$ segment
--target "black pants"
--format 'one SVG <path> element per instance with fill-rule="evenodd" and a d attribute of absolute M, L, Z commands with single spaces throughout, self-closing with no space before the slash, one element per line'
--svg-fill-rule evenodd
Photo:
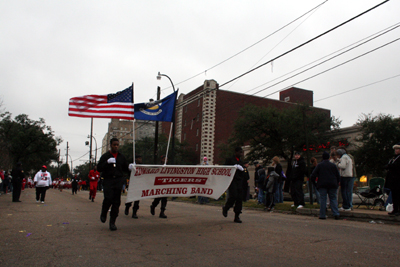
<path fill-rule="evenodd" d="M 304 206 L 305 204 L 304 200 L 303 185 L 303 181 L 299 180 L 292 180 L 291 183 L 291 195 L 294 202 L 294 205 L 297 206 L 301 205 Z"/>
<path fill-rule="evenodd" d="M 267 192 L 266 198 L 265 201 L 265 205 L 267 208 L 271 208 L 272 209 L 275 205 L 274 201 L 275 197 L 274 198 L 275 194 L 273 193 Z"/>
<path fill-rule="evenodd" d="M 78 190 L 77 184 L 76 186 L 72 186 L 72 194 L 77 194 L 77 188 Z"/>
<path fill-rule="evenodd" d="M 152 201 L 152 205 L 155 209 L 161 200 L 161 211 L 165 211 L 166 209 L 167 201 L 167 197 L 163 197 L 159 198 L 154 199 L 153 203 Z"/>
<path fill-rule="evenodd" d="M 393 212 L 400 212 L 400 190 L 396 188 L 392 189 L 391 189 L 393 205 Z"/>
<path fill-rule="evenodd" d="M 120 179 L 104 180 L 103 187 L 103 191 L 104 199 L 102 205 L 102 214 L 105 218 L 107 213 L 111 206 L 110 218 L 114 220 L 118 217 L 120 204 L 121 204 L 121 195 L 123 180 L 122 178 Z"/>
<path fill-rule="evenodd" d="M 40 201 L 44 202 L 46 193 L 47 187 L 36 187 L 36 199 L 38 202 L 40 198 Z"/>
<path fill-rule="evenodd" d="M 22 183 L 12 183 L 13 187 L 12 196 L 12 201 L 15 202 L 19 201 L 21 193 L 22 185 Z"/>
<path fill-rule="evenodd" d="M 133 211 L 137 211 L 139 208 L 139 202 L 141 201 L 137 200 L 139 201 L 135 201 L 133 207 Z M 126 203 L 125 205 L 128 209 L 132 206 L 132 202 L 128 202 L 130 203 Z"/>
<path fill-rule="evenodd" d="M 228 196 L 227 200 L 225 204 L 225 208 L 228 210 L 232 207 L 234 206 L 234 211 L 236 215 L 240 214 L 242 210 L 242 202 L 243 188 L 242 181 L 238 179 L 233 179 L 228 189 Z"/>

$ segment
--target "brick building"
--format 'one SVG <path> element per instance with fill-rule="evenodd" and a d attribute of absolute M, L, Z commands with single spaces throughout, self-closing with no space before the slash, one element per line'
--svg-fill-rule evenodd
<path fill-rule="evenodd" d="M 279 109 L 287 108 L 296 103 L 305 103 L 313 107 L 313 92 L 308 90 L 293 87 L 283 91 L 280 94 L 280 100 L 276 100 L 233 92 L 218 89 L 218 83 L 214 80 L 206 80 L 203 85 L 187 94 L 181 94 L 178 99 L 176 109 L 176 127 L 175 134 L 176 138 L 182 142 L 186 141 L 189 145 L 198 155 L 197 161 L 199 164 L 204 156 L 208 158 L 210 164 L 221 164 L 223 159 L 218 158 L 219 152 L 218 145 L 222 143 L 226 143 L 233 130 L 234 123 L 238 115 L 239 110 L 248 104 L 260 106 L 273 106 Z M 162 130 L 165 135 L 169 133 L 170 123 L 163 123 Z M 330 118 L 330 110 L 318 108 L 315 109 L 326 114 Z"/>

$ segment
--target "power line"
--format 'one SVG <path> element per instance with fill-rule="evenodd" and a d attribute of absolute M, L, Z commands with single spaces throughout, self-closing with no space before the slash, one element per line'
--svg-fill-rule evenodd
<path fill-rule="evenodd" d="M 374 82 L 361 86 L 345 91 L 344 91 L 340 93 L 323 98 L 319 99 L 315 101 L 314 102 L 314 103 L 317 102 L 331 98 L 337 96 L 353 91 L 357 90 L 373 85 L 386 81 L 392 79 L 399 77 L 400 77 L 400 74 L 397 74 L 397 75 L 386 78 L 378 81 Z"/>
<path fill-rule="evenodd" d="M 295 47 L 276 57 L 252 69 L 220 85 L 220 87 L 222 87 L 246 75 L 282 57 L 304 46 L 309 43 L 310 43 L 319 38 L 331 32 L 348 23 L 365 14 L 380 6 L 389 1 L 390 0 L 386 0 L 381 3 L 369 9 L 338 25 L 313 38 Z"/>
<path fill-rule="evenodd" d="M 256 42 L 244 49 L 240 51 L 226 59 L 209 68 L 182 81 L 175 84 L 176 85 L 178 85 L 188 81 L 199 76 L 216 67 L 223 64 L 224 63 L 237 56 L 251 48 L 265 40 L 275 34 L 292 24 L 298 20 L 305 16 L 309 13 L 317 9 L 328 1 L 329 0 L 326 0 L 308 11 L 290 22 L 283 26 L 277 30 Z M 163 91 L 172 87 L 170 86 L 163 89 L 161 90 Z"/>

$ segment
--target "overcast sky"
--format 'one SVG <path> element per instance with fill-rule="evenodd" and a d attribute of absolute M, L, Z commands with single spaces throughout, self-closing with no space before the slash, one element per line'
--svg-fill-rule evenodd
<path fill-rule="evenodd" d="M 74 167 L 88 160 L 88 148 L 84 144 L 90 131 L 90 118 L 68 117 L 68 100 L 72 97 L 90 94 L 107 94 L 122 90 L 134 83 L 135 102 L 145 102 L 155 97 L 157 85 L 162 88 L 162 98 L 173 92 L 168 79 L 156 80 L 158 71 L 169 76 L 181 93 L 187 93 L 201 85 L 207 79 L 214 79 L 221 85 L 259 65 L 269 61 L 328 30 L 382 2 L 378 0 L 284 0 L 278 1 L 256 0 L 238 1 L 234 0 L 164 1 L 159 0 L 145 1 L 58 0 L 38 1 L 2 0 L 0 4 L 0 87 L 0 98 L 3 102 L 3 109 L 14 115 L 27 114 L 32 119 L 44 118 L 47 124 L 64 140 L 60 147 L 62 156 L 65 160 L 66 144 L 68 140 Z M 400 115 L 400 100 L 398 86 L 400 82 L 400 41 L 378 48 L 400 37 L 400 27 L 371 41 L 288 80 L 282 80 L 318 63 L 335 55 L 345 47 L 351 48 L 356 43 L 400 22 L 400 1 L 392 0 L 343 26 L 231 83 L 226 84 L 222 89 L 276 99 L 280 98 L 277 91 L 292 86 L 314 91 L 315 106 L 331 110 L 331 115 L 342 120 L 341 127 L 347 127 L 356 123 L 362 113 Z M 107 130 L 109 119 L 94 119 L 94 134 L 99 146 Z M 322 3 L 320 7 L 284 28 L 284 26 Z M 319 101 L 317 100 L 347 91 L 349 92 Z M 336 66 L 333 70 L 321 73 Z"/>

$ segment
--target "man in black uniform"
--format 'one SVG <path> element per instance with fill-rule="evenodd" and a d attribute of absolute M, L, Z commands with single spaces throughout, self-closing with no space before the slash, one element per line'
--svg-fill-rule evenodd
<path fill-rule="evenodd" d="M 18 162 L 16 166 L 17 167 L 13 169 L 11 173 L 12 179 L 13 190 L 12 195 L 12 202 L 22 202 L 19 200 L 21 193 L 22 185 L 22 181 L 25 176 L 23 171 L 22 168 L 22 163 Z"/>
<path fill-rule="evenodd" d="M 137 200 L 136 202 L 135 200 L 132 210 L 132 218 L 138 219 L 137 212 L 137 211 L 139 208 L 139 200 Z M 125 204 L 125 215 L 129 215 L 129 210 L 132 205 L 132 202 L 130 202 Z M 136 155 L 135 158 L 135 163 L 138 164 L 142 164 L 142 157 L 140 155 Z M 130 189 L 129 187 L 128 191 Z M 130 183 L 129 184 L 130 186 Z"/>
<path fill-rule="evenodd" d="M 244 170 L 242 161 L 240 159 L 243 153 L 242 147 L 237 147 L 235 150 L 235 155 L 231 158 L 226 159 L 225 165 L 234 165 L 237 169 L 234 176 L 232 181 L 228 189 L 228 197 L 226 202 L 222 209 L 222 213 L 224 217 L 227 217 L 228 211 L 230 208 L 234 206 L 234 210 L 235 214 L 234 222 L 238 223 L 242 223 L 242 222 L 239 216 L 241 213 L 242 209 L 243 181 Z"/>
<path fill-rule="evenodd" d="M 121 192 L 124 181 L 123 172 L 129 172 L 129 168 L 132 168 L 128 164 L 126 158 L 122 154 L 118 152 L 119 146 L 119 142 L 117 138 L 112 138 L 110 141 L 111 150 L 102 155 L 98 163 L 97 168 L 102 173 L 102 177 L 104 177 L 103 185 L 104 191 L 104 199 L 102 205 L 102 209 L 100 218 L 101 222 L 105 223 L 107 218 L 107 212 L 111 206 L 109 227 L 112 231 L 117 230 L 115 223 L 117 217 L 118 217 L 120 202 L 121 204 Z"/>
<path fill-rule="evenodd" d="M 153 201 L 151 206 L 150 207 L 150 211 L 152 215 L 155 215 L 155 209 L 156 207 L 159 203 L 161 200 L 161 211 L 159 217 L 162 218 L 167 218 L 167 215 L 166 217 L 165 213 L 167 202 L 167 197 L 159 197 L 161 198 L 157 198 Z M 161 164 L 165 164 L 166 156 L 164 155 L 162 156 L 161 157 Z"/>

